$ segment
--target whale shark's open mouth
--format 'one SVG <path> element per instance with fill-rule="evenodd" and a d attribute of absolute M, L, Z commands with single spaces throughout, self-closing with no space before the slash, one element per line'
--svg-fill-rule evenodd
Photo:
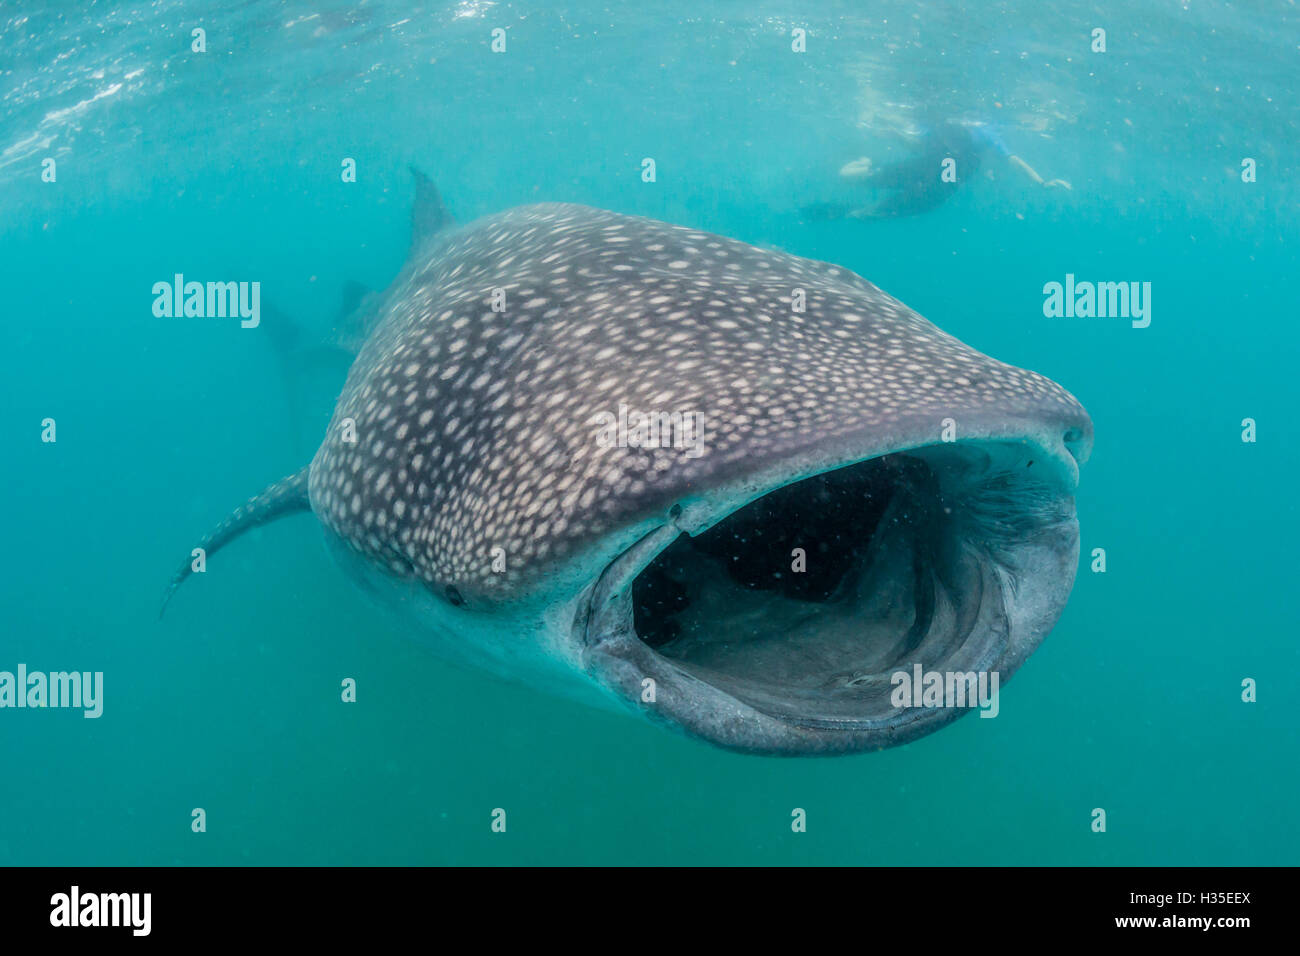
<path fill-rule="evenodd" d="M 562 202 L 522 206 L 455 227 L 431 181 L 417 173 L 411 252 L 398 277 L 361 311 L 366 335 L 312 462 L 244 503 L 185 554 L 165 593 L 164 604 L 196 569 L 191 553 L 215 553 L 251 528 L 300 512 L 313 512 L 341 566 L 441 656 L 536 686 L 619 701 L 713 743 L 745 751 L 781 754 L 851 752 L 901 743 L 941 726 L 968 707 L 944 704 L 895 698 L 898 673 L 971 677 L 1009 677 L 1055 623 L 1073 583 L 1079 551 L 1072 493 L 1092 442 L 1092 425 L 1080 403 L 1057 383 L 969 348 L 850 270 L 680 226 Z M 485 287 L 513 288 L 508 309 L 482 311 Z"/>
<path fill-rule="evenodd" d="M 589 668 L 599 679 L 650 712 L 723 746 L 768 753 L 810 753 L 873 749 L 915 738 L 959 716 L 961 710 L 896 706 L 894 675 L 914 671 L 948 673 L 995 672 L 1005 681 L 1049 630 L 1067 599 L 1077 562 L 1078 536 L 1071 481 L 1051 456 L 1029 442 L 969 442 L 921 446 L 807 477 L 758 497 L 691 537 L 668 525 L 648 535 L 613 562 L 595 589 L 588 626 Z"/>

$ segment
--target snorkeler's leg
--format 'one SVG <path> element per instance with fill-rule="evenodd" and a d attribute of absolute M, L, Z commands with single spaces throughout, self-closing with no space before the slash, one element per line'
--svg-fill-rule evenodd
<path fill-rule="evenodd" d="M 942 183 L 937 181 L 920 184 L 914 183 L 908 188 L 899 189 L 889 193 L 868 209 L 856 211 L 851 217 L 873 219 L 896 218 L 927 212 L 943 204 L 955 193 L 955 185 Z"/>
<path fill-rule="evenodd" d="M 825 202 L 806 205 L 800 208 L 800 216 L 803 221 L 812 222 L 834 221 L 850 218 L 864 218 L 856 214 L 862 211 L 855 204 L 843 202 Z"/>

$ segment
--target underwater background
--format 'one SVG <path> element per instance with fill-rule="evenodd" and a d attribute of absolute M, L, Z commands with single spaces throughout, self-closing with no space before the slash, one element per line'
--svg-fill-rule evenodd
<path fill-rule="evenodd" d="M 5 3 L 0 10 L 0 454 L 6 499 L 0 529 L 0 669 L 103 671 L 104 715 L 91 721 L 75 710 L 0 709 L 0 864 L 1291 864 L 1300 863 L 1296 508 L 1300 17 L 1293 3 L 546 3 Z M 310 460 L 347 368 L 290 369 L 269 338 L 232 320 L 155 318 L 151 286 L 174 276 L 262 282 L 262 309 L 290 314 L 310 340 L 329 341 L 349 279 L 382 289 L 402 265 L 408 241 L 412 163 L 431 174 L 459 221 L 537 200 L 573 201 L 690 226 L 850 267 L 976 349 L 1058 380 L 1089 409 L 1098 437 L 1079 489 L 1081 571 L 1060 623 L 1002 693 L 998 720 L 969 718 L 902 748 L 832 760 L 734 755 L 628 717 L 444 665 L 370 605 L 327 556 L 318 524 L 302 516 L 256 531 L 221 553 L 221 573 L 197 576 L 158 619 L 162 589 L 195 541 L 246 498 Z M 1073 188 L 1043 190 L 992 164 L 932 213 L 882 221 L 807 222 L 800 208 L 855 195 L 837 170 L 856 156 L 888 156 L 921 115 L 986 122 L 1016 155 Z M 1043 316 L 1044 284 L 1079 279 L 1151 282 L 1151 322 Z M 357 703 L 339 702 L 343 678 L 357 679 Z M 507 809 L 508 832 L 491 832 L 492 809 Z M 807 833 L 791 832 L 791 809 L 807 810 Z M 190 831 L 194 807 L 207 811 L 206 833 Z M 356 183 L 341 181 L 342 159 L 356 159 Z M 206 30 L 206 53 L 191 52 L 193 28 Z M 1107 832 L 1092 832 L 1093 808 L 1106 809 Z M 57 442 L 41 441 L 44 419 L 57 421 Z M 1105 548 L 1106 572 L 1091 571 L 1093 549 Z M 806 30 L 806 53 L 792 50 L 792 30 Z M 1245 679 L 1257 681 L 1257 702 L 1242 702 Z"/>

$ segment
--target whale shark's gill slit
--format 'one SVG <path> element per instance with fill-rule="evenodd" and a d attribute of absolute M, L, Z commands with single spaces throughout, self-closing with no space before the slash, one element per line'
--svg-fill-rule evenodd
<path fill-rule="evenodd" d="M 922 548 L 917 548 L 913 554 L 913 592 L 915 599 L 915 613 L 912 625 L 908 632 L 904 647 L 906 653 L 915 652 L 922 642 L 932 626 L 936 600 L 931 556 Z"/>
<path fill-rule="evenodd" d="M 873 459 L 788 484 L 748 504 L 696 536 L 680 535 L 643 568 L 631 584 L 631 624 L 636 636 L 675 669 L 765 713 L 808 727 L 906 720 L 889 701 L 893 674 L 919 663 L 928 670 L 987 668 L 1005 652 L 1020 589 L 1044 586 L 1037 551 L 1072 516 L 1072 503 L 1042 471 L 1024 467 L 1034 452 L 1017 444 L 963 443 L 928 446 Z"/>

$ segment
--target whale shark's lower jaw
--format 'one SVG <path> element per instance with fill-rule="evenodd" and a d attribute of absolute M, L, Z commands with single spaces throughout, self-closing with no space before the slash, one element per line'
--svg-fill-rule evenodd
<path fill-rule="evenodd" d="M 912 740 L 945 726 L 974 705 L 922 706 L 922 686 L 905 698 L 917 674 L 989 675 L 985 687 L 1004 683 L 1052 628 L 1069 595 L 1078 561 L 1078 528 L 1073 499 L 1074 476 L 1034 443 L 982 441 L 931 445 L 885 455 L 788 483 L 746 504 L 692 537 L 669 523 L 648 534 L 611 563 L 594 587 L 574 626 L 587 674 L 641 711 L 716 745 L 745 752 L 784 755 L 814 755 L 876 750 Z"/>

